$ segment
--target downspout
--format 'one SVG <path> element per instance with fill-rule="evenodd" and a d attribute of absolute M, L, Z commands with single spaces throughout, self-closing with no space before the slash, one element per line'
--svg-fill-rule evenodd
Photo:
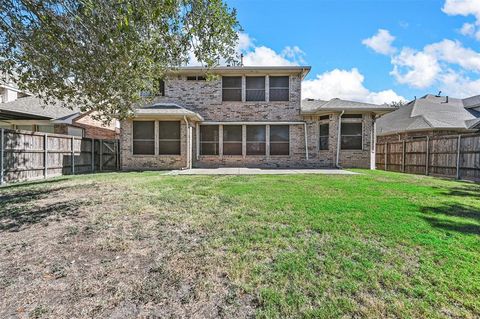
<path fill-rule="evenodd" d="M 339 164 L 340 149 L 341 143 L 341 123 L 342 117 L 345 111 L 343 109 L 339 116 L 338 124 L 338 128 L 337 135 L 338 133 L 337 140 L 336 158 L 336 162 L 335 164 L 336 168 L 342 169 L 341 168 Z"/>
<path fill-rule="evenodd" d="M 184 117 L 184 119 L 186 126 L 186 156 L 187 158 L 186 167 L 182 168 L 182 170 L 185 170 L 190 168 L 190 153 L 191 155 L 189 136 L 189 124 L 187 119 L 185 115 Z"/>
<path fill-rule="evenodd" d="M 305 154 L 307 162 L 309 160 L 308 143 L 307 125 L 307 124 L 308 123 L 304 122 L 304 132 L 305 148 Z"/>

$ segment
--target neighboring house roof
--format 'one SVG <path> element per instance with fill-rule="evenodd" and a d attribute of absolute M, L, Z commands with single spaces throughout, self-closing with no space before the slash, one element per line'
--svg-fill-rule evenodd
<path fill-rule="evenodd" d="M 221 74 L 253 74 L 257 73 L 280 74 L 289 74 L 302 73 L 302 79 L 308 74 L 311 69 L 311 66 L 221 66 L 213 67 L 209 69 L 201 66 L 188 66 L 184 67 L 180 67 L 171 72 L 176 73 L 186 74 L 194 72 L 202 73 L 209 72 Z"/>
<path fill-rule="evenodd" d="M 80 109 L 76 108 L 70 109 L 62 106 L 60 102 L 53 105 L 45 105 L 40 99 L 33 97 L 24 97 L 11 102 L 4 103 L 0 103 L 0 119 L 32 119 L 61 120 L 72 116 L 72 115 L 80 113 Z"/>
<path fill-rule="evenodd" d="M 344 100 L 336 98 L 327 101 L 322 100 L 306 99 L 302 100 L 301 105 L 301 114 L 313 114 L 325 112 L 340 111 L 350 112 L 351 111 L 369 111 L 377 113 L 381 113 L 390 112 L 396 110 L 396 108 L 385 104 L 383 105 L 373 104 L 354 101 Z"/>
<path fill-rule="evenodd" d="M 471 108 L 480 107 L 480 95 L 476 95 L 468 98 L 463 99 L 463 103 L 466 109 L 467 108 Z"/>
<path fill-rule="evenodd" d="M 178 116 L 185 116 L 191 119 L 199 121 L 204 121 L 202 116 L 179 105 L 174 103 L 155 103 L 155 104 L 138 108 L 134 111 L 136 116 Z"/>
<path fill-rule="evenodd" d="M 475 101 L 478 97 L 474 97 L 466 99 L 448 98 L 444 96 L 427 95 L 423 97 L 412 101 L 393 112 L 382 116 L 377 122 L 377 133 L 380 135 L 385 135 L 402 132 L 428 130 L 435 129 L 458 130 L 467 130 L 471 129 L 479 123 L 480 113 L 469 109 L 465 104 L 466 100 L 468 105 L 474 105 Z"/>

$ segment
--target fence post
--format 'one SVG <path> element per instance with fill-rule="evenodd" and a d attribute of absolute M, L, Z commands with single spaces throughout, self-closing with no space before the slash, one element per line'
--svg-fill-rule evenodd
<path fill-rule="evenodd" d="M 426 168 L 425 168 L 426 170 L 425 175 L 429 176 L 429 140 L 430 140 L 429 136 L 426 136 L 426 160 L 425 164 Z"/>
<path fill-rule="evenodd" d="M 103 151 L 103 139 L 100 139 L 99 142 L 99 170 L 102 171 L 103 169 L 103 162 L 102 164 L 103 158 L 102 159 Z"/>
<path fill-rule="evenodd" d="M 406 142 L 407 141 L 403 140 L 402 147 L 402 172 L 405 172 L 405 168 L 406 152 Z"/>
<path fill-rule="evenodd" d="M 0 131 L 0 184 L 1 186 L 4 182 L 4 128 L 1 128 Z"/>
<path fill-rule="evenodd" d="M 44 178 L 46 179 L 48 176 L 48 135 L 46 132 L 44 135 Z"/>
<path fill-rule="evenodd" d="M 74 136 L 72 136 L 71 139 L 71 172 L 73 176 L 75 173 L 75 165 L 74 154 L 75 156 L 74 149 Z"/>
<path fill-rule="evenodd" d="M 93 138 L 91 138 L 91 172 L 94 173 L 95 171 L 95 161 L 94 163 L 95 155 L 95 139 Z"/>
<path fill-rule="evenodd" d="M 116 154 L 115 152 L 116 160 L 116 169 L 119 170 L 120 170 L 120 156 L 119 158 L 120 152 L 120 140 L 118 140 L 115 142 L 116 148 Z"/>
<path fill-rule="evenodd" d="M 385 171 L 389 170 L 387 169 L 388 165 L 387 167 L 388 155 L 388 142 L 385 142 L 384 149 L 384 158 L 385 164 L 384 162 L 385 170 Z"/>
<path fill-rule="evenodd" d="M 461 135 L 458 136 L 457 145 L 457 150 L 456 167 L 456 179 L 460 179 L 460 157 L 461 139 Z"/>

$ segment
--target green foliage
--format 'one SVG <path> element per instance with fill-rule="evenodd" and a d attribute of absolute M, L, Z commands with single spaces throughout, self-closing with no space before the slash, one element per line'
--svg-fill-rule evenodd
<path fill-rule="evenodd" d="M 222 0 L 67 0 L 0 0 L 0 70 L 5 82 L 7 77 L 22 89 L 33 93 L 48 103 L 59 100 L 67 105 L 80 105 L 84 111 L 99 111 L 105 116 L 127 117 L 135 104 L 144 102 L 140 92 L 155 92 L 155 84 L 166 72 L 186 63 L 190 54 L 208 68 L 216 65 L 221 58 L 230 63 L 235 59 L 235 48 L 239 26 L 236 17 L 236 12 L 225 5 Z"/>

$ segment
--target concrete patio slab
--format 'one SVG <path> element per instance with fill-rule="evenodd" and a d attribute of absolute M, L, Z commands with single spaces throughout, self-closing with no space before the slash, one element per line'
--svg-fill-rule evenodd
<path fill-rule="evenodd" d="M 276 175 L 299 174 L 314 174 L 337 175 L 355 175 L 359 174 L 354 172 L 338 169 L 273 169 L 251 168 L 193 168 L 195 169 L 181 170 L 174 170 L 167 173 L 169 175 Z"/>

